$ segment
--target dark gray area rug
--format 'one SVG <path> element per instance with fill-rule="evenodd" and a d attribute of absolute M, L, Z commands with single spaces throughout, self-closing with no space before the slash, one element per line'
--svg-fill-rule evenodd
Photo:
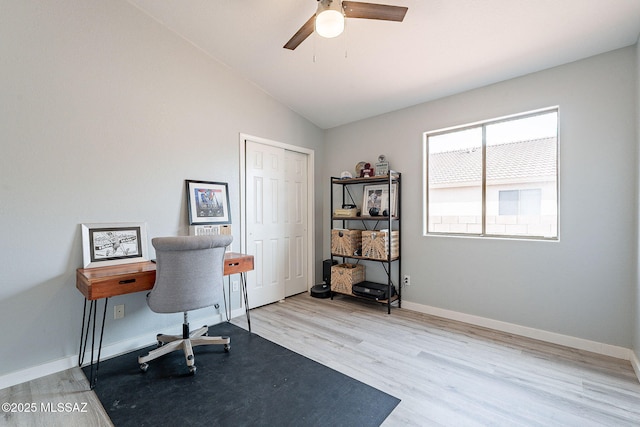
<path fill-rule="evenodd" d="M 160 426 L 169 425 L 192 426 L 379 426 L 401 400 L 396 398 L 236 326 L 229 323 L 223 323 L 210 327 L 209 335 L 231 336 L 231 352 L 225 353 L 222 346 L 203 346 L 194 348 L 197 373 L 189 376 L 182 351 L 177 351 L 151 362 L 146 373 L 140 371 L 137 361 L 138 355 L 145 354 L 151 347 L 101 362 L 95 391 L 115 426 Z M 83 371 L 88 375 L 88 368 Z"/>

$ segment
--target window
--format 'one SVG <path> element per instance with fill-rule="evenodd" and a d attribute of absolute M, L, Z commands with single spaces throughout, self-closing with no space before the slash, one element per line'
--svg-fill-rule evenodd
<path fill-rule="evenodd" d="M 438 131 L 424 133 L 425 201 L 424 227 L 426 234 L 445 234 L 558 239 L 558 143 L 557 108 L 553 108 Z"/>

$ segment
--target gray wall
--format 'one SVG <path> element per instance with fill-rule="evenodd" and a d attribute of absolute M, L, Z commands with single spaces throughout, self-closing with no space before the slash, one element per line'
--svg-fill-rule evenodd
<path fill-rule="evenodd" d="M 171 32 L 124 1 L 82 0 L 0 1 L 0 145 L 0 256 L 2 263 L 0 282 L 0 375 L 67 357 L 78 352 L 83 297 L 75 288 L 75 269 L 82 266 L 80 223 L 147 221 L 149 236 L 188 234 L 184 179 L 197 179 L 229 182 L 235 237 L 234 249 L 239 250 L 239 132 L 314 149 L 317 170 L 324 160 L 322 131 Z M 112 305 L 125 303 L 126 318 L 109 322 L 105 345 L 147 334 L 151 343 L 160 327 L 181 322 L 181 317 L 159 315 L 149 312 L 142 293 L 112 299 L 107 316 L 112 318 Z M 318 245 L 322 243 L 320 222 L 317 226 Z"/>
<path fill-rule="evenodd" d="M 344 170 L 352 170 L 358 160 L 374 161 L 380 153 L 386 154 L 393 168 L 402 172 L 403 223 L 402 272 L 411 275 L 413 284 L 403 292 L 406 301 L 631 349 L 633 337 L 637 195 L 637 141 L 635 47 L 629 47 L 580 61 L 329 130 L 327 136 L 325 179 Z M 422 132 L 555 105 L 560 107 L 560 242 L 552 242 L 422 236 Z M 328 190 L 325 194 L 325 229 L 329 228 Z M 324 254 L 330 253 L 328 231 L 325 235 Z"/>

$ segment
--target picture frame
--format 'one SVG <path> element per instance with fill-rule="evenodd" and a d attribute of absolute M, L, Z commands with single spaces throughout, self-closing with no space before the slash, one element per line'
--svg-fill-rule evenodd
<path fill-rule="evenodd" d="M 128 223 L 81 223 L 83 248 L 83 268 L 91 268 L 148 261 L 148 248 L 146 223 L 132 222 Z"/>
<path fill-rule="evenodd" d="M 370 209 L 374 207 L 378 209 L 378 215 L 383 216 L 383 211 L 390 208 L 390 217 L 395 217 L 397 212 L 397 201 L 396 197 L 397 191 L 397 183 L 393 183 L 391 186 L 391 195 L 389 195 L 389 186 L 386 184 L 366 185 L 363 190 L 362 215 L 370 215 Z"/>
<path fill-rule="evenodd" d="M 189 221 L 190 225 L 215 224 L 231 224 L 230 203 L 229 204 L 228 185 L 224 182 L 218 182 L 186 180 L 187 201 L 188 207 Z"/>

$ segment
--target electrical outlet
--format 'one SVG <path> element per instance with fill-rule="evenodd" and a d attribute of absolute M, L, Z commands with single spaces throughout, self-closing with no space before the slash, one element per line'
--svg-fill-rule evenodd
<path fill-rule="evenodd" d="M 119 319 L 124 318 L 125 313 L 124 312 L 124 304 L 120 305 L 118 305 L 114 306 L 114 319 Z"/>
<path fill-rule="evenodd" d="M 238 292 L 239 288 L 239 282 L 237 281 L 233 281 L 232 284 L 232 288 L 233 292 Z"/>
<path fill-rule="evenodd" d="M 404 277 L 403 281 L 403 285 L 408 286 L 410 286 L 411 285 L 410 276 L 411 275 L 405 274 Z"/>

